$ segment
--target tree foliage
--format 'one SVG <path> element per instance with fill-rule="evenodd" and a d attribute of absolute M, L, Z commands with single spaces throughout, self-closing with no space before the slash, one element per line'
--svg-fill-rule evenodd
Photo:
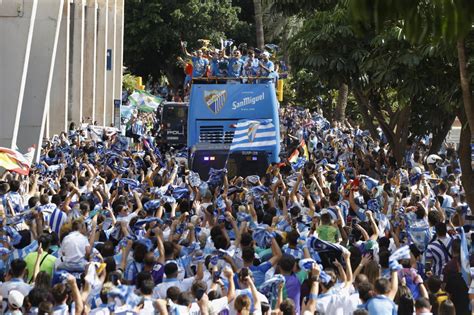
<path fill-rule="evenodd" d="M 344 1 L 329 10 L 316 11 L 307 18 L 301 30 L 293 39 L 290 45 L 290 59 L 295 74 L 308 73 L 313 80 L 314 92 L 324 86 L 328 91 L 337 89 L 343 84 L 347 84 L 355 97 L 365 124 L 375 135 L 375 129 L 378 125 L 383 131 L 397 160 L 401 162 L 408 138 L 428 134 L 434 130 L 441 135 L 447 131 L 446 127 L 454 118 L 453 111 L 459 100 L 456 96 L 456 89 L 451 80 L 448 85 L 445 80 L 447 76 L 455 76 L 455 68 L 441 52 L 443 48 L 432 46 L 414 46 L 400 35 L 401 30 L 397 23 L 386 23 L 384 32 L 377 33 L 366 28 L 362 37 L 357 37 L 351 19 L 350 13 Z M 444 127 L 437 131 L 438 126 Z M 421 124 L 420 116 L 424 118 Z"/>
<path fill-rule="evenodd" d="M 383 32 L 387 22 L 400 22 L 404 32 L 408 39 L 415 43 L 421 43 L 427 38 L 436 42 L 455 42 L 459 39 L 464 38 L 468 35 L 472 28 L 472 23 L 474 20 L 474 2 L 470 0 L 363 0 L 350 0 L 349 3 L 352 16 L 356 23 L 364 24 L 371 23 L 376 27 L 377 32 Z"/>
<path fill-rule="evenodd" d="M 459 151 L 463 186 L 466 192 L 466 197 L 470 206 L 474 208 L 474 172 L 472 165 L 470 148 L 474 143 L 474 101 L 472 95 L 473 78 L 469 68 L 471 62 L 474 37 L 473 31 L 474 13 L 474 2 L 470 0 L 405 0 L 401 1 L 391 0 L 350 0 L 349 2 L 353 23 L 359 30 L 368 25 L 374 25 L 378 33 L 383 33 L 387 24 L 396 23 L 400 26 L 402 34 L 414 44 L 426 43 L 436 45 L 442 43 L 452 50 L 457 52 L 457 60 L 441 63 L 442 67 L 457 64 L 459 73 L 455 90 L 461 91 L 463 108 L 455 112 L 463 124 L 460 147 Z M 449 94 L 449 88 L 442 91 Z M 425 120 L 425 116 L 418 116 Z M 444 55 L 449 58 L 449 54 Z"/>
<path fill-rule="evenodd" d="M 125 10 L 125 37 L 124 62 L 133 73 L 144 76 L 151 74 L 154 78 L 158 78 L 161 74 L 166 73 L 172 82 L 180 82 L 183 72 L 176 66 L 176 58 L 180 53 L 180 40 L 187 41 L 190 49 L 200 48 L 199 39 L 209 39 L 216 47 L 222 38 L 237 36 L 240 40 L 245 41 L 245 35 L 252 36 L 249 32 L 251 27 L 245 22 L 238 19 L 240 8 L 232 5 L 232 0 L 215 0 L 211 1 L 193 0 L 127 0 Z"/>

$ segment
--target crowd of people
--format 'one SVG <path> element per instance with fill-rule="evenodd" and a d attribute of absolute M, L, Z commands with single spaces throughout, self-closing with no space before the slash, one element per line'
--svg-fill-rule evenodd
<path fill-rule="evenodd" d="M 375 137 L 357 125 L 327 121 L 321 114 L 290 107 L 280 110 L 284 147 L 298 152 L 297 157 L 269 166 L 264 176 L 228 177 L 225 170 L 213 170 L 206 181 L 187 168 L 185 159 L 179 158 L 171 151 L 161 152 L 155 145 L 151 126 L 135 131 L 135 144 L 130 145 L 125 136 L 114 132 L 106 133 L 99 139 L 88 137 L 87 131 L 74 128 L 47 142 L 41 150 L 41 162 L 31 167 L 29 177 L 5 171 L 0 182 L 1 233 L 0 261 L 2 313 L 9 314 L 257 314 L 307 315 L 312 314 L 470 314 L 473 289 L 470 284 L 469 256 L 471 247 L 470 214 L 461 183 L 457 151 L 446 145 L 437 155 L 429 155 L 430 139 L 413 140 L 402 164 L 396 162 L 382 135 Z"/>
<path fill-rule="evenodd" d="M 250 47 L 244 43 L 238 46 L 232 46 L 233 42 L 222 41 L 220 49 L 209 47 L 209 42 L 203 40 L 203 47 L 192 52 L 188 52 L 186 42 L 181 42 L 182 50 L 187 61 L 178 56 L 178 61 L 183 68 L 186 75 L 184 83 L 185 91 L 189 91 L 192 81 L 199 82 L 232 83 L 254 83 L 275 82 L 279 79 L 279 70 L 285 70 L 285 65 L 280 69 L 280 62 L 275 62 L 270 60 L 271 54 L 268 49 L 262 50 Z M 277 49 L 271 44 L 270 48 Z"/>

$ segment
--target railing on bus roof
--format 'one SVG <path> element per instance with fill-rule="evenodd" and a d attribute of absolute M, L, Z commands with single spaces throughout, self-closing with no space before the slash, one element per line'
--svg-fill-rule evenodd
<path fill-rule="evenodd" d="M 192 82 L 204 84 L 205 83 L 219 83 L 219 81 L 237 81 L 248 80 L 254 82 L 252 81 L 261 80 L 266 80 L 265 83 L 272 82 L 276 81 L 274 77 L 260 76 L 241 76 L 239 77 L 200 77 L 192 78 Z"/>

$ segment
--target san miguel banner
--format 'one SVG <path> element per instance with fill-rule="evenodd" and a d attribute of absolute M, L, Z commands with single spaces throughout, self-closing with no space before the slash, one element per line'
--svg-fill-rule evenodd
<path fill-rule="evenodd" d="M 274 84 L 193 84 L 190 100 L 190 111 L 198 110 L 200 119 L 215 119 L 232 117 L 236 119 L 246 119 L 267 118 L 273 114 L 275 107 L 272 105 L 278 103 L 275 91 Z"/>

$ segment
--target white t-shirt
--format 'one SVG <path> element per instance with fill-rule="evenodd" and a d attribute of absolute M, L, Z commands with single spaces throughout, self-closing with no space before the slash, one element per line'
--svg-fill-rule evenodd
<path fill-rule="evenodd" d="M 362 304 L 360 300 L 359 294 L 357 291 L 356 293 L 352 293 L 346 300 L 346 309 L 348 314 L 352 314 L 358 307 L 358 305 Z"/>
<path fill-rule="evenodd" d="M 60 259 L 57 260 L 70 263 L 79 263 L 85 260 L 86 248 L 89 244 L 89 240 L 81 232 L 75 231 L 67 235 L 63 240 L 61 244 L 60 251 Z"/>
<path fill-rule="evenodd" d="M 349 296 L 350 298 L 348 289 L 340 288 L 331 288 L 327 293 L 319 295 L 316 302 L 317 304 L 316 309 L 321 312 L 325 314 L 337 315 L 341 315 L 348 314 L 347 309 L 348 302 Z"/>
<path fill-rule="evenodd" d="M 208 305 L 209 311 L 209 315 L 216 315 L 227 308 L 228 306 L 228 301 L 227 297 L 221 297 L 223 298 L 216 299 L 209 301 Z M 199 306 L 196 302 L 193 302 L 189 311 L 189 315 L 200 315 L 201 313 Z"/>
<path fill-rule="evenodd" d="M 110 314 L 110 310 L 106 307 L 101 307 L 93 309 L 89 312 L 89 315 L 108 315 Z"/>
<path fill-rule="evenodd" d="M 445 194 L 440 196 L 443 197 L 443 204 L 440 206 L 443 208 L 447 208 L 452 207 L 453 202 L 454 204 L 454 199 L 449 195 Z"/>
<path fill-rule="evenodd" d="M 179 288 L 181 292 L 185 291 L 189 291 L 190 290 L 192 285 L 195 280 L 195 277 L 190 277 L 182 280 L 176 279 L 164 279 L 164 282 L 161 283 L 156 286 L 153 291 L 153 298 L 158 298 L 165 299 L 166 297 L 167 290 L 171 287 L 175 286 Z"/>
<path fill-rule="evenodd" d="M 145 298 L 144 301 L 144 305 L 142 309 L 140 310 L 138 314 L 141 315 L 154 315 L 155 313 L 155 309 L 153 305 L 153 300 L 149 298 Z"/>
<path fill-rule="evenodd" d="M 19 279 L 13 279 L 11 280 L 0 284 L 0 296 L 2 296 L 4 300 L 2 302 L 0 311 L 5 309 L 7 306 L 6 300 L 8 299 L 9 292 L 12 290 L 16 290 L 23 294 L 24 296 L 28 295 L 32 288 L 32 286 Z"/>

